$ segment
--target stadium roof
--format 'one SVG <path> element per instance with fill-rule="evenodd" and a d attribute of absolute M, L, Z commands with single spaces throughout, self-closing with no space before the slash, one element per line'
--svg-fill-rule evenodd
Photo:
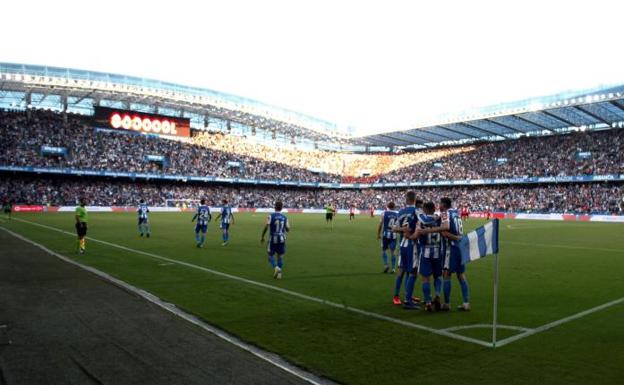
<path fill-rule="evenodd" d="M 191 127 L 203 130 L 213 117 L 277 133 L 290 138 L 303 139 L 321 143 L 336 143 L 346 150 L 353 148 L 419 148 L 475 142 L 511 139 L 529 135 L 545 135 L 572 131 L 624 127 L 624 86 L 605 86 L 491 106 L 465 113 L 443 116 L 434 121 L 418 125 L 411 129 L 357 137 L 350 137 L 338 131 L 336 125 L 313 117 L 262 103 L 254 100 L 212 90 L 135 77 L 65 68 L 20 64 L 0 63 L 0 106 L 12 100 L 11 105 L 62 108 L 75 112 L 92 113 L 93 106 L 113 102 L 118 103 L 117 107 L 191 118 Z"/>
<path fill-rule="evenodd" d="M 588 90 L 567 92 L 551 96 L 496 105 L 466 113 L 443 117 L 436 121 L 407 130 L 389 132 L 359 137 L 351 140 L 361 145 L 370 146 L 413 147 L 420 148 L 450 144 L 511 139 L 531 135 L 543 135 L 568 132 L 572 130 L 588 130 L 624 127 L 624 86 L 598 87 Z"/>
<path fill-rule="evenodd" d="M 269 105 L 255 100 L 213 90 L 176 84 L 150 79 L 98 72 L 66 68 L 0 62 L 0 98 L 6 97 L 6 93 L 11 91 L 42 94 L 46 97 L 51 94 L 62 96 L 70 109 L 87 100 L 91 102 L 90 107 L 104 99 L 120 101 L 128 107 L 132 104 L 149 105 L 179 115 L 191 113 L 201 116 L 214 116 L 263 129 L 281 132 L 287 135 L 308 138 L 312 140 L 339 140 L 346 137 L 337 130 L 335 124 L 297 112 Z"/>

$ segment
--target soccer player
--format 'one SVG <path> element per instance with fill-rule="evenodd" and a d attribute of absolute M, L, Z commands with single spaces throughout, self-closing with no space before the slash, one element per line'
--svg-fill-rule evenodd
<path fill-rule="evenodd" d="M 197 223 L 195 229 L 195 234 L 196 244 L 198 248 L 202 248 L 205 241 L 208 224 L 211 220 L 212 216 L 211 216 L 209 207 L 205 204 L 207 200 L 201 199 L 198 207 L 197 212 L 193 217 L 191 222 L 194 222 L 197 218 Z"/>
<path fill-rule="evenodd" d="M 139 205 L 137 209 L 138 217 L 138 230 L 140 234 L 140 237 L 146 236 L 149 239 L 151 232 L 148 215 L 150 211 L 147 205 L 143 199 L 141 199 Z"/>
<path fill-rule="evenodd" d="M 465 269 L 457 243 L 463 236 L 463 228 L 462 221 L 456 210 L 452 208 L 452 200 L 447 197 L 442 197 L 439 204 L 440 210 L 443 214 L 442 221 L 440 227 L 421 230 L 423 234 L 438 232 L 444 237 L 442 245 L 444 260 L 443 268 L 444 286 L 444 303 L 442 306 L 442 310 L 446 311 L 450 310 L 451 280 L 453 272 L 455 273 L 459 282 L 462 294 L 463 303 L 457 307 L 459 311 L 470 311 L 469 294 L 469 287 L 465 275 Z"/>
<path fill-rule="evenodd" d="M 283 259 L 285 252 L 285 247 L 286 233 L 290 231 L 288 219 L 283 213 L 282 215 L 283 204 L 280 200 L 275 203 L 275 212 L 269 215 L 263 230 L 260 243 L 264 244 L 265 240 L 265 236 L 268 230 L 270 238 L 267 244 L 268 260 L 274 270 L 274 279 L 282 279 Z M 277 254 L 277 262 L 275 257 Z"/>
<path fill-rule="evenodd" d="M 333 217 L 335 213 L 335 210 L 332 204 L 327 204 L 325 207 L 326 214 L 325 218 L 326 220 L 326 224 L 331 224 L 331 225 L 333 229 Z"/>
<path fill-rule="evenodd" d="M 418 240 L 420 246 L 418 262 L 418 272 L 421 274 L 423 295 L 425 303 L 425 310 L 430 312 L 433 311 L 430 279 L 433 275 L 436 295 L 435 302 L 435 310 L 441 310 L 439 295 L 441 282 L 439 278 L 442 274 L 441 241 L 441 237 L 440 233 L 432 232 L 426 234 L 421 230 L 435 228 L 441 226 L 441 218 L 435 215 L 435 204 L 432 202 L 426 202 L 423 206 L 423 213 L 418 216 L 418 230 L 407 237 Z"/>
<path fill-rule="evenodd" d="M 353 205 L 351 205 L 349 212 L 349 221 L 350 221 L 354 220 L 355 216 L 355 206 Z"/>
<path fill-rule="evenodd" d="M 468 206 L 464 206 L 461 210 L 461 219 L 463 220 L 467 220 L 469 217 L 469 211 Z"/>
<path fill-rule="evenodd" d="M 418 308 L 411 294 L 413 294 L 413 283 L 412 286 L 412 292 L 408 294 L 410 281 L 409 275 L 414 272 L 414 248 L 413 241 L 403 236 L 400 241 L 399 254 L 399 264 L 396 273 L 393 301 L 393 305 L 401 305 L 400 290 L 405 275 L 408 275 L 406 286 L 406 293 L 405 300 L 406 308 Z M 398 224 L 393 230 L 396 232 L 402 232 L 407 228 L 410 233 L 414 231 L 416 214 L 416 195 L 414 191 L 408 191 L 405 196 L 405 206 L 399 211 L 397 220 Z"/>
<path fill-rule="evenodd" d="M 12 210 L 12 205 L 11 201 L 7 198 L 4 202 L 3 207 L 3 211 L 7 217 L 8 220 L 11 220 Z"/>
<path fill-rule="evenodd" d="M 78 239 L 77 246 L 77 250 L 80 254 L 84 254 L 86 247 L 86 242 L 85 238 L 87 233 L 88 214 L 86 206 L 86 198 L 80 198 L 79 203 L 75 210 L 75 219 L 76 221 L 75 226 L 77 233 Z"/>
<path fill-rule="evenodd" d="M 395 273 L 396 259 L 396 247 L 397 233 L 392 230 L 398 223 L 398 213 L 394 210 L 395 206 L 394 202 L 388 202 L 387 209 L 383 213 L 377 229 L 377 239 L 381 240 L 382 252 L 382 258 L 384 265 L 383 273 L 388 273 L 389 269 L 387 252 L 390 251 L 391 259 L 392 273 Z"/>
<path fill-rule="evenodd" d="M 221 219 L 220 223 L 220 227 L 223 233 L 223 241 L 222 246 L 226 246 L 229 241 L 229 230 L 230 224 L 234 224 L 234 218 L 231 207 L 228 205 L 228 201 L 224 198 L 222 201 L 222 207 L 220 213 L 217 215 L 216 220 Z"/>
<path fill-rule="evenodd" d="M 372 204 L 369 209 L 370 213 L 370 217 L 373 218 L 374 218 L 374 214 L 375 208 Z"/>

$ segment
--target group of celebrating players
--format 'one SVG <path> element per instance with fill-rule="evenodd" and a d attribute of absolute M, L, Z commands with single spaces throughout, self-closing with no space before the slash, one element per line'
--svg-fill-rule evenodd
<path fill-rule="evenodd" d="M 446 197 L 440 199 L 437 209 L 434 202 L 427 202 L 417 199 L 414 191 L 408 191 L 405 196 L 405 206 L 397 212 L 395 204 L 391 201 L 382 215 L 377 231 L 377 237 L 381 242 L 384 272 L 396 272 L 394 289 L 393 304 L 400 306 L 407 310 L 420 310 L 421 299 L 413 296 L 416 280 L 420 275 L 425 311 L 450 311 L 451 275 L 456 274 L 462 292 L 463 302 L 457 309 L 461 311 L 470 311 L 468 283 L 465 276 L 465 269 L 457 243 L 463 236 L 462 220 L 457 210 L 452 208 L 452 200 Z M 405 280 L 405 296 L 402 302 L 400 296 L 400 290 Z M 397 242 L 398 243 L 399 259 L 397 266 L 396 259 Z M 388 252 L 391 257 L 391 265 L 388 264 Z M 431 281 L 433 281 L 433 295 L 431 288 Z M 441 300 L 442 291 L 444 299 L 443 304 Z"/>
<path fill-rule="evenodd" d="M 462 220 L 459 212 L 452 208 L 452 199 L 445 197 L 440 199 L 438 207 L 432 202 L 427 202 L 417 199 L 415 191 L 408 191 L 405 195 L 405 206 L 396 212 L 395 202 L 389 202 L 381 217 L 377 231 L 377 237 L 381 242 L 384 273 L 391 271 L 396 274 L 394 287 L 393 304 L 408 310 L 420 309 L 423 301 L 425 311 L 450 311 L 451 283 L 452 274 L 456 274 L 461 290 L 463 302 L 457 309 L 465 312 L 470 310 L 468 283 L 465 276 L 465 266 L 462 261 L 457 242 L 463 237 Z M 263 245 L 268 231 L 267 252 L 274 278 L 281 279 L 286 245 L 286 234 L 290 229 L 288 218 L 282 213 L 283 203 L 278 201 L 274 206 L 275 211 L 268 216 L 263 229 L 260 241 Z M 206 201 L 202 199 L 191 222 L 195 222 L 195 239 L 197 248 L 202 248 L 205 242 L 208 224 L 213 219 Z M 86 201 L 82 199 L 75 213 L 79 252 L 84 253 L 87 228 L 87 218 Z M 227 201 L 223 199 L 221 208 L 216 220 L 220 221 L 222 233 L 223 246 L 228 245 L 230 225 L 234 223 L 234 215 Z M 150 238 L 151 230 L 148 216 L 150 211 L 146 203 L 142 199 L 137 209 L 139 236 Z M 421 277 L 423 299 L 413 297 L 417 276 Z M 326 208 L 326 222 L 332 222 L 336 209 L 329 204 Z M 401 286 L 405 286 L 404 301 L 400 298 Z M 350 209 L 349 219 L 354 220 L 355 209 Z M 391 259 L 388 263 L 388 253 Z M 433 281 L 433 294 L 431 285 Z"/>

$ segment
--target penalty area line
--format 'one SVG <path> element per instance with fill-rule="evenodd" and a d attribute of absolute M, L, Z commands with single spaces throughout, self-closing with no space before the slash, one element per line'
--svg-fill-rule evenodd
<path fill-rule="evenodd" d="M 437 329 L 372 312 L 330 301 L 271 285 L 215 270 L 205 267 L 151 253 L 102 240 L 86 237 L 90 241 L 106 245 L 126 251 L 194 269 L 198 270 L 222 277 L 278 292 L 294 297 L 340 309 L 371 318 L 381 320 L 454 339 L 463 341 L 486 347 L 492 347 L 491 342 L 488 342 L 454 333 L 449 331 Z M 26 220 L 16 218 L 16 220 L 32 225 L 62 233 L 71 236 L 75 236 L 75 234 L 58 228 Z"/>

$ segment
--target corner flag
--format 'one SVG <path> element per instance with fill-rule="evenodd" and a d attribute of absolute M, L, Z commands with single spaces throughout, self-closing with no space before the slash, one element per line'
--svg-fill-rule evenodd
<path fill-rule="evenodd" d="M 493 219 L 493 220 L 469 233 L 464 235 L 458 243 L 458 247 L 460 251 L 462 259 L 462 263 L 467 263 L 492 254 L 498 254 L 499 250 L 498 234 L 499 232 L 499 219 Z"/>

